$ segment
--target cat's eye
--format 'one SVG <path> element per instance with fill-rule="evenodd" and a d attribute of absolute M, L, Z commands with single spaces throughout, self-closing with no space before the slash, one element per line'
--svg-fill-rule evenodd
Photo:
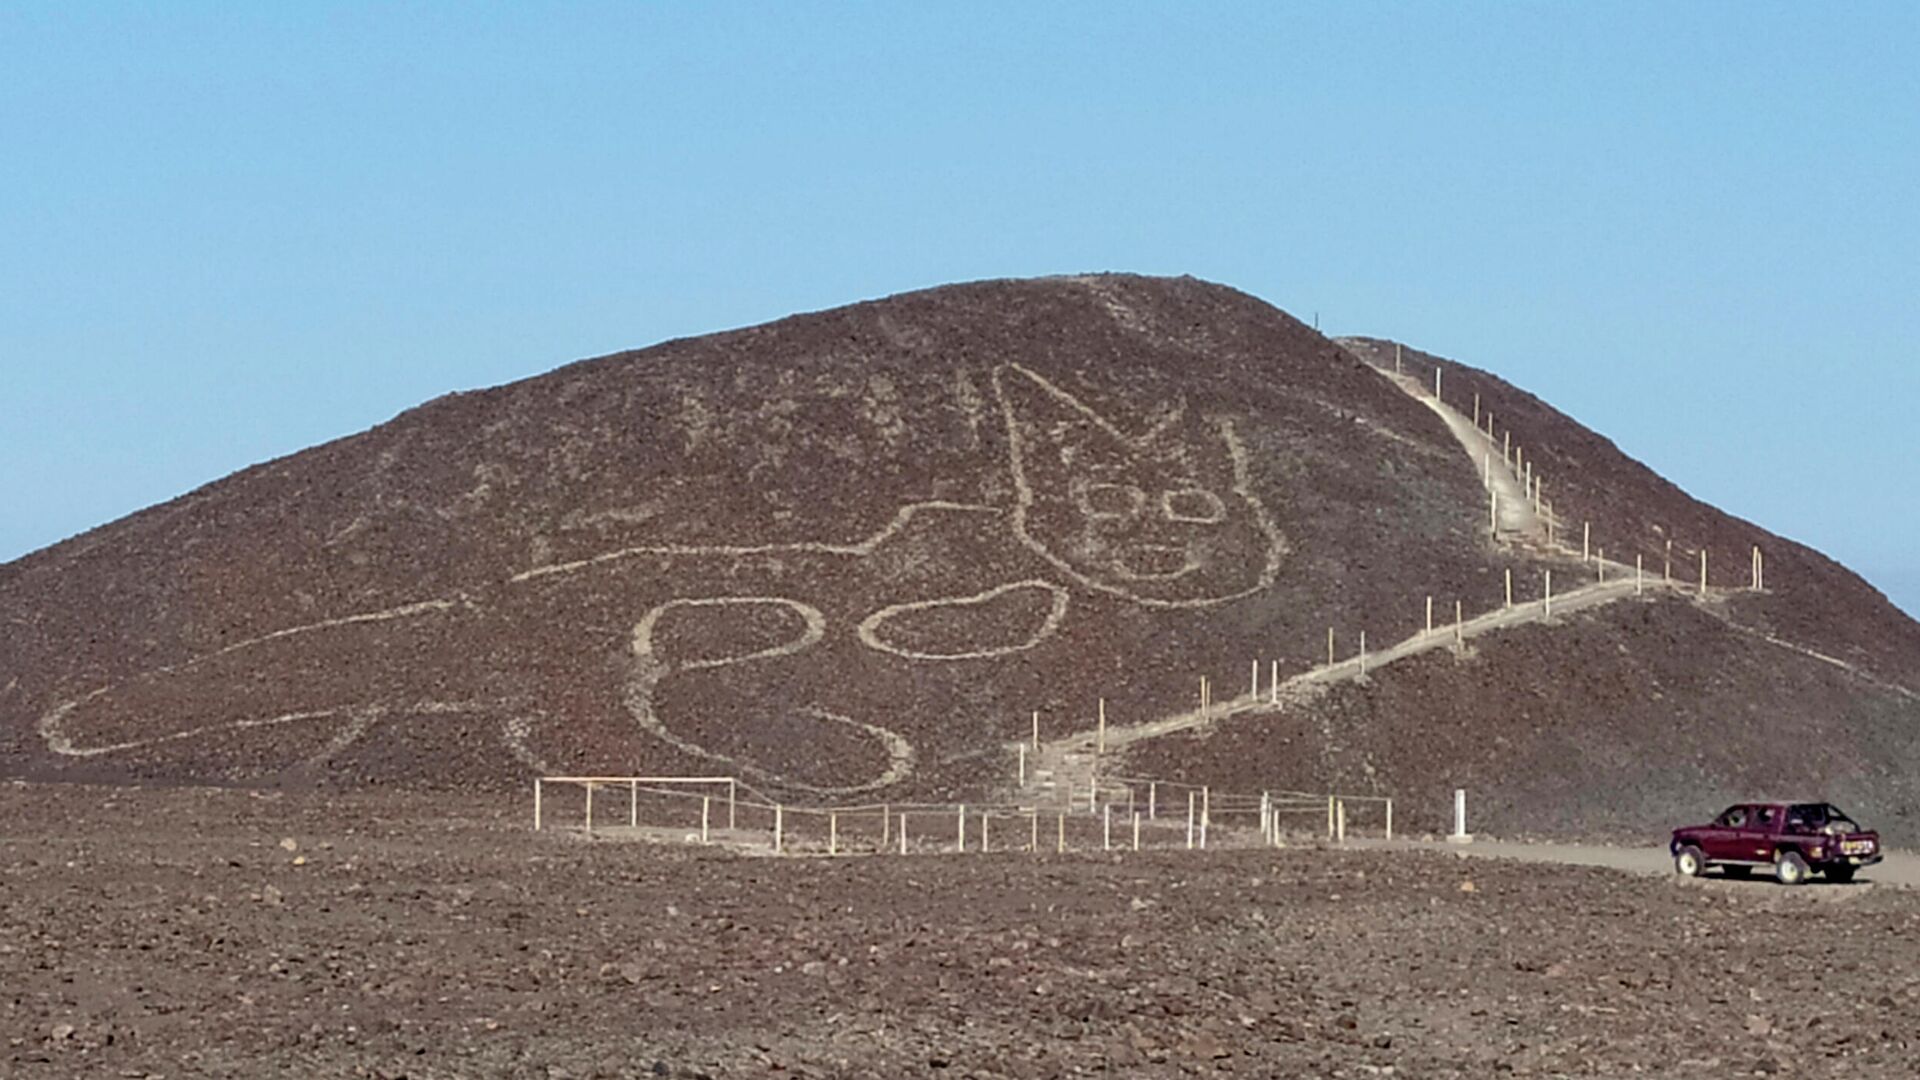
<path fill-rule="evenodd" d="M 1075 492 L 1082 511 L 1087 517 L 1099 519 L 1130 518 L 1138 515 L 1146 503 L 1146 493 L 1134 485 L 1098 482 L 1075 484 Z"/>
<path fill-rule="evenodd" d="M 1226 519 L 1226 508 L 1224 502 L 1210 490 L 1199 488 L 1181 488 L 1161 492 L 1160 505 L 1162 515 L 1170 521 L 1194 523 L 1218 523 Z"/>

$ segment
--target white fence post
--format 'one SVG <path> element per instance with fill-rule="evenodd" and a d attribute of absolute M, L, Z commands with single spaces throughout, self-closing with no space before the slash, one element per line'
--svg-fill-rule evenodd
<path fill-rule="evenodd" d="M 1467 831 L 1466 814 L 1466 789 L 1455 789 L 1455 822 L 1454 831 L 1449 837 L 1449 841 L 1464 842 L 1471 840 L 1471 834 Z"/>

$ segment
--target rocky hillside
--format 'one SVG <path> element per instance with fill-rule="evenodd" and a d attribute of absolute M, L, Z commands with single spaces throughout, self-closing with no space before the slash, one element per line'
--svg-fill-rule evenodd
<path fill-rule="evenodd" d="M 520 383 L 434 400 L 370 431 L 263 464 L 0 568 L 0 774 L 116 781 L 431 786 L 516 785 L 535 773 L 731 773 L 791 800 L 982 796 L 1012 779 L 1010 751 L 1038 709 L 1047 738 L 1091 728 L 1100 697 L 1117 727 L 1190 709 L 1203 673 L 1226 695 L 1245 692 L 1254 660 L 1292 675 L 1323 663 L 1329 626 L 1344 657 L 1363 629 L 1383 645 L 1422 629 L 1426 595 L 1474 614 L 1502 605 L 1505 570 L 1528 601 L 1548 568 L 1571 590 L 1600 573 L 1577 549 L 1583 520 L 1616 567 L 1635 555 L 1692 583 L 1704 546 L 1714 587 L 1704 595 L 1664 588 L 1422 653 L 1285 703 L 1128 746 L 1127 770 L 1238 786 L 1394 792 L 1407 819 L 1438 827 L 1446 790 L 1468 785 L 1492 830 L 1640 829 L 1741 794 L 1827 793 L 1897 831 L 1920 813 L 1920 627 L 1833 561 L 1690 499 L 1599 437 L 1493 376 L 1402 348 L 1400 385 L 1391 343 L 1329 340 L 1261 301 L 1204 281 L 1105 276 L 951 286 L 577 363 Z M 1413 388 L 1440 367 L 1446 402 L 1466 416 L 1473 394 L 1539 471 L 1560 535 L 1489 535 L 1486 469 Z M 1766 556 L 1766 591 L 1745 590 L 1753 546 Z"/>

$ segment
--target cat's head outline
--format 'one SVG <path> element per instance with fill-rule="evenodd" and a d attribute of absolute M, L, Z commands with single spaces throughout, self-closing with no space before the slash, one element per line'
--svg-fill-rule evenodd
<path fill-rule="evenodd" d="M 1251 489 L 1247 457 L 1230 418 L 1198 416 L 1183 403 L 1173 403 L 1132 434 L 1044 375 L 1010 362 L 994 369 L 993 384 L 1005 421 L 1011 479 L 1017 495 L 1011 525 L 1019 540 L 1078 584 L 1152 607 L 1207 607 L 1249 595 L 1273 585 L 1286 545 L 1266 508 Z"/>

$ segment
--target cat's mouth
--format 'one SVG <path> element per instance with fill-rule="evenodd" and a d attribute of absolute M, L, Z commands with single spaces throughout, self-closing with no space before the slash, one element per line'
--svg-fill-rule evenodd
<path fill-rule="evenodd" d="M 1199 568 L 1200 562 L 1191 550 L 1183 546 L 1141 543 L 1123 545 L 1115 550 L 1113 564 L 1117 575 L 1128 580 L 1166 580 L 1182 577 Z"/>

